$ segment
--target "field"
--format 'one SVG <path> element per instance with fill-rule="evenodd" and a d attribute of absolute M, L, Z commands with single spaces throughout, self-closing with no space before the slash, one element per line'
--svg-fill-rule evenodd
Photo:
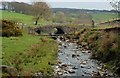
<path fill-rule="evenodd" d="M 8 38 L 4 37 L 2 39 L 2 51 L 3 65 L 6 65 L 15 67 L 18 71 L 19 74 L 25 76 L 33 75 L 33 73 L 38 72 L 43 72 L 45 74 L 52 75 L 53 71 L 53 69 L 51 65 L 54 65 L 55 63 L 57 51 L 57 45 L 54 41 L 50 39 L 45 37 L 43 38 L 44 37 L 33 36 L 25 34 L 23 35 L 25 36 L 17 37 L 12 37 Z M 41 39 L 44 39 L 44 41 L 41 41 Z"/>
<path fill-rule="evenodd" d="M 118 17 L 117 14 L 113 13 L 109 13 L 100 12 L 96 13 L 92 13 L 91 15 L 93 19 L 96 23 L 99 23 L 111 20 L 116 19 Z"/>
<path fill-rule="evenodd" d="M 33 19 L 33 16 L 30 16 L 30 15 L 20 14 L 21 13 L 9 12 L 9 11 L 2 11 L 2 10 L 0 10 L 0 13 L 2 13 L 2 19 L 9 19 L 9 20 L 13 20 L 17 22 L 22 22 L 29 25 L 29 24 L 33 24 L 32 18 Z M 2 12 L 1 11 L 2 11 Z"/>
<path fill-rule="evenodd" d="M 50 38 L 46 37 L 35 36 L 28 34 L 26 30 L 22 30 L 23 34 L 23 36 L 15 37 L 0 37 L 2 45 L 1 44 L 0 46 L 2 46 L 2 57 L 1 56 L 0 58 L 2 58 L 2 66 L 3 65 L 11 66 L 17 69 L 18 72 L 17 73 L 24 76 L 34 75 L 36 73 L 42 72 L 42 74 L 51 75 L 53 74 L 53 70 L 52 65 L 56 64 L 55 63 L 57 52 L 57 45 L 55 41 Z M 21 22 L 28 25 L 33 25 L 32 22 L 33 16 L 26 15 L 18 13 L 5 11 L 0 11 L 1 14 L 2 12 L 2 17 L 0 17 L 2 19 L 4 19 L 13 20 L 17 22 Z M 3 72 L 3 75 L 5 75 L 11 72 Z"/>
<path fill-rule="evenodd" d="M 22 14 L 14 12 L 12 12 L 5 10 L 7 11 L 0 10 L 0 14 L 2 14 L 0 17 L 0 19 L 6 19 L 15 21 L 21 23 L 26 24 L 28 26 L 33 26 L 34 24 L 34 19 L 35 17 L 30 15 Z M 41 19 L 38 23 L 39 25 L 43 25 L 46 24 L 46 21 Z"/>
<path fill-rule="evenodd" d="M 2 18 L 0 15 L 0 19 L 6 19 L 13 20 L 17 22 L 21 22 L 28 25 L 29 26 L 33 26 L 34 22 L 34 18 L 33 20 L 34 17 L 29 15 L 22 14 L 13 12 L 5 11 L 0 10 L 0 14 L 2 14 Z M 107 13 L 103 12 L 96 12 L 98 13 L 93 13 L 89 14 L 93 17 L 91 18 L 96 22 L 94 23 L 99 23 L 111 20 L 113 20 L 113 18 L 116 19 L 117 17 L 118 16 L 114 13 L 111 13 L 107 12 L 109 13 L 105 12 Z M 51 23 L 50 21 L 48 22 L 47 20 L 47 23 L 46 22 L 45 20 L 40 20 L 39 23 L 39 25 L 46 25 L 44 24 Z M 77 17 L 77 14 L 75 14 L 73 15 Z M 78 20 L 81 21 L 82 21 L 82 19 Z"/>

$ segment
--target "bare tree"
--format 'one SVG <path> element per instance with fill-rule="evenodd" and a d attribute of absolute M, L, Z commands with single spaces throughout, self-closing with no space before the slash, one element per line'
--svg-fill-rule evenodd
<path fill-rule="evenodd" d="M 64 12 L 59 11 L 56 13 L 57 21 L 57 22 L 62 23 L 64 23 L 66 20 L 66 16 Z"/>
<path fill-rule="evenodd" d="M 110 2 L 111 6 L 117 11 L 117 15 L 119 19 L 120 17 L 120 1 L 118 0 L 113 0 L 111 1 Z"/>
<path fill-rule="evenodd" d="M 1 1 L 3 2 L 0 2 L 2 5 L 2 9 L 5 10 L 8 8 L 8 3 L 5 1 Z"/>
<path fill-rule="evenodd" d="M 49 19 L 50 15 L 51 17 L 51 13 L 52 13 L 50 8 L 46 2 L 33 2 L 32 7 L 32 15 L 36 16 L 35 17 L 35 25 L 39 24 L 38 23 L 38 20 L 41 19 Z"/>

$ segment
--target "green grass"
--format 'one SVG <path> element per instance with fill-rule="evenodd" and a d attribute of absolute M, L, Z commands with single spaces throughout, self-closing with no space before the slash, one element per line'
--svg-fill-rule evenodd
<path fill-rule="evenodd" d="M 93 28 L 93 30 L 96 29 L 103 29 L 110 28 L 114 28 L 116 26 L 97 26 Z"/>
<path fill-rule="evenodd" d="M 13 20 L 15 21 L 24 23 L 29 25 L 32 24 L 33 24 L 33 16 L 22 14 L 13 12 L 0 10 L 0 14 L 2 14 L 2 19 L 6 19 Z M 0 16 L 0 18 L 1 18 L 1 17 Z"/>
<path fill-rule="evenodd" d="M 55 41 L 47 37 L 43 37 L 30 35 L 27 34 L 27 31 L 23 30 L 23 36 L 15 37 L 0 37 L 1 40 L 2 38 L 2 45 L 1 44 L 0 46 L 2 46 L 2 53 L 2 57 L 0 57 L 2 60 L 2 64 L 5 65 L 12 66 L 17 69 L 19 74 L 25 76 L 32 75 L 37 72 L 41 72 L 46 75 L 51 75 L 53 74 L 53 70 L 52 65 L 56 64 L 55 63 L 57 52 L 57 45 Z M 32 22 L 33 16 L 31 16 L 23 14 L 13 12 L 5 11 L 0 10 L 0 13 L 2 13 L 2 18 L 0 15 L 0 19 L 4 19 L 13 20 L 19 22 L 24 22 L 22 23 L 26 24 L 30 26 L 33 26 L 33 20 Z M 42 23 L 46 23 L 43 19 Z M 5 74 L 5 72 L 2 73 Z M 43 38 L 43 42 L 42 40 Z"/>
<path fill-rule="evenodd" d="M 0 10 L 0 13 L 2 13 L 2 19 L 7 19 L 17 21 L 17 22 L 21 22 L 27 24 L 33 24 L 33 19 L 32 21 L 33 17 L 33 16 L 23 14 L 12 12 Z"/>
<path fill-rule="evenodd" d="M 38 41 L 39 40 L 39 37 L 33 37 L 29 35 L 25 35 L 20 37 L 15 37 L 15 39 L 18 39 L 18 40 L 12 40 L 12 38 L 10 38 L 9 37 L 7 38 L 7 37 L 4 37 L 2 38 L 2 47 L 3 47 L 3 53 L 6 53 L 5 55 L 6 57 L 10 55 L 14 55 L 15 53 L 23 51 L 31 46 L 29 45 L 36 44 Z M 6 53 L 6 52 L 9 52 L 9 53 Z M 14 38 L 13 39 L 14 39 Z"/>
<path fill-rule="evenodd" d="M 97 23 L 104 22 L 110 20 L 114 19 L 112 18 L 116 19 L 118 17 L 116 13 L 108 13 L 101 12 L 97 13 L 93 13 L 91 14 L 93 18 L 93 20 Z"/>
<path fill-rule="evenodd" d="M 28 25 L 33 26 L 33 21 L 34 23 L 33 18 L 35 17 L 28 15 L 22 14 L 8 11 L 0 10 L 0 14 L 2 14 L 2 16 L 0 16 L 0 19 L 7 19 L 16 21 L 21 22 L 22 22 Z M 97 23 L 103 22 L 106 21 L 114 19 L 112 18 L 117 18 L 117 15 L 115 13 L 111 13 L 107 12 L 109 13 L 103 12 L 99 12 L 97 13 L 92 13 L 91 16 L 92 16 L 94 21 Z M 40 26 L 41 25 L 45 25 L 51 23 L 50 21 L 40 20 L 39 21 Z"/>
<path fill-rule="evenodd" d="M 3 59 L 2 61 L 3 65 L 6 65 L 15 67 L 18 71 L 18 73 L 25 76 L 30 75 L 31 75 L 36 72 L 42 72 L 47 75 L 51 75 L 53 73 L 53 69 L 51 65 L 51 64 L 55 64 L 56 57 L 57 51 L 57 46 L 56 42 L 46 37 L 33 36 L 26 34 L 22 35 L 24 36 L 18 37 L 13 37 L 9 38 L 5 37 L 2 38 L 2 53 Z M 42 38 L 46 40 L 47 41 L 43 42 L 39 39 Z"/>
<path fill-rule="evenodd" d="M 32 19 L 36 17 L 33 16 L 24 14 L 13 12 L 12 12 L 5 10 L 0 10 L 0 15 L 1 13 L 0 19 L 4 19 L 13 20 L 17 22 L 21 22 L 25 24 L 27 24 L 27 26 L 34 26 L 34 19 Z M 48 21 L 42 19 L 40 20 L 39 20 L 38 24 L 40 25 L 44 25 L 48 23 L 48 24 L 52 22 Z"/>

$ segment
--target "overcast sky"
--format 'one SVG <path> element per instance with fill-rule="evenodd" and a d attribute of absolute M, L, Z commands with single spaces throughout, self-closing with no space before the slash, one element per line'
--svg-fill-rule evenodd
<path fill-rule="evenodd" d="M 69 8 L 84 9 L 94 9 L 105 10 L 109 10 L 113 9 L 109 3 L 110 0 L 109 1 L 107 0 L 88 0 L 90 1 L 86 0 L 42 0 L 47 2 L 49 2 L 47 3 L 51 6 L 49 7 L 56 8 Z M 24 2 L 29 3 L 36 0 L 0 0 L 1 1 L 13 1 Z"/>

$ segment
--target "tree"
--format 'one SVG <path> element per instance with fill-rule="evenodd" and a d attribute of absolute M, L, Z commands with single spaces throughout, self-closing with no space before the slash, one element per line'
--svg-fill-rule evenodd
<path fill-rule="evenodd" d="M 117 11 L 118 18 L 120 18 L 120 1 L 118 0 L 119 1 L 115 0 L 111 0 L 113 1 L 110 1 L 110 5 Z"/>
<path fill-rule="evenodd" d="M 8 4 L 8 10 L 18 12 L 19 13 L 30 14 L 31 10 L 31 5 L 26 3 L 20 2 L 7 2 Z"/>
<path fill-rule="evenodd" d="M 4 1 L 0 2 L 2 5 L 2 9 L 5 10 L 8 8 L 8 3 Z"/>
<path fill-rule="evenodd" d="M 91 18 L 90 14 L 86 13 L 79 13 L 76 18 L 75 21 L 76 24 L 87 25 L 91 25 L 92 23 L 92 16 Z"/>
<path fill-rule="evenodd" d="M 64 12 L 58 11 L 56 14 L 57 19 L 56 19 L 58 23 L 64 23 L 66 21 L 66 17 Z"/>
<path fill-rule="evenodd" d="M 46 2 L 33 2 L 32 7 L 32 15 L 36 16 L 35 19 L 35 25 L 39 24 L 38 23 L 39 18 L 40 19 L 44 19 L 48 20 L 51 15 L 51 13 L 52 13 L 50 8 Z"/>

